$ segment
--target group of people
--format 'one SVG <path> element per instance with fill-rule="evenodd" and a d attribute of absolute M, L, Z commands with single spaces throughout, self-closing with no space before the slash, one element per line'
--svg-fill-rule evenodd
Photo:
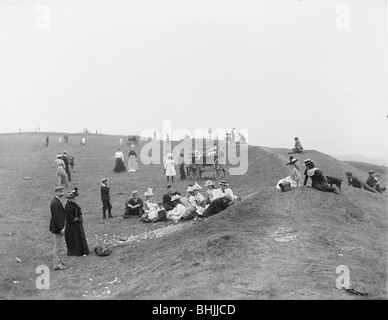
<path fill-rule="evenodd" d="M 137 160 L 137 153 L 134 145 L 131 145 L 130 148 L 128 155 L 128 172 L 135 172 L 140 169 L 139 168 Z M 113 171 L 117 173 L 124 172 L 127 170 L 124 163 L 124 155 L 120 147 L 118 147 L 113 158 L 115 158 L 115 165 Z"/>
<path fill-rule="evenodd" d="M 69 186 L 71 181 L 71 169 L 74 173 L 74 156 L 68 155 L 67 151 L 66 150 L 61 154 L 57 154 L 57 156 L 55 162 L 57 166 L 56 175 L 56 182 L 58 186 Z"/>
<path fill-rule="evenodd" d="M 290 175 L 278 181 L 276 188 L 281 189 L 281 184 L 288 183 L 290 184 L 291 188 L 305 187 L 310 177 L 312 184 L 312 188 L 325 192 L 332 192 L 339 194 L 339 187 L 336 188 L 333 184 L 329 184 L 327 178 L 319 168 L 317 167 L 312 159 L 307 159 L 303 161 L 306 168 L 304 172 L 304 180 L 302 186 L 301 177 L 302 177 L 300 165 L 297 159 L 290 155 L 286 164 L 289 165 Z M 348 180 L 348 186 L 351 186 L 364 189 L 371 192 L 385 194 L 386 187 L 381 185 L 374 170 L 370 170 L 368 179 L 364 184 L 361 180 L 353 176 L 352 172 L 345 172 Z M 303 153 L 303 148 L 298 138 L 295 136 L 295 147 L 288 153 Z"/>
<path fill-rule="evenodd" d="M 185 197 L 181 195 L 180 191 L 173 191 L 170 184 L 166 185 L 167 191 L 160 202 L 153 201 L 153 189 L 149 188 L 144 194 L 145 200 L 141 199 L 138 191 L 133 191 L 132 196 L 129 200 L 125 202 L 125 210 L 123 218 L 128 218 L 131 216 L 137 216 L 141 221 L 154 223 L 160 221 L 165 221 L 169 220 L 176 221 L 184 221 L 192 219 L 202 219 L 216 214 L 224 210 L 230 205 L 237 201 L 241 201 L 241 197 L 237 197 L 229 187 L 229 184 L 225 181 L 221 181 L 217 189 L 213 181 L 207 180 L 204 186 L 206 189 L 205 195 L 201 194 L 202 187 L 196 182 L 188 186 Z"/>
<path fill-rule="evenodd" d="M 54 188 L 55 195 L 50 204 L 51 217 L 49 230 L 54 234 L 54 247 L 53 254 L 54 270 L 64 270 L 68 268 L 62 260 L 62 254 L 63 242 L 66 241 L 67 253 L 68 256 L 84 256 L 89 254 L 89 249 L 83 226 L 83 221 L 82 212 L 80 206 L 75 202 L 75 198 L 79 195 L 77 187 L 65 195 L 64 194 L 64 186 L 58 186 Z M 67 201 L 64 208 L 62 202 L 62 197 L 66 197 Z"/>

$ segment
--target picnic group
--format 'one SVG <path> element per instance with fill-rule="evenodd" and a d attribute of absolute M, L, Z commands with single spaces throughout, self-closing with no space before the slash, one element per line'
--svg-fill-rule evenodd
<path fill-rule="evenodd" d="M 219 182 L 208 180 L 201 186 L 197 181 L 187 185 L 187 189 L 182 192 L 178 190 L 174 190 L 168 178 L 173 178 L 176 174 L 171 153 L 167 153 L 164 162 L 164 172 L 167 177 L 166 191 L 160 201 L 155 201 L 152 187 L 147 188 L 141 196 L 138 190 L 131 191 L 131 198 L 125 202 L 125 209 L 122 216 L 125 219 L 136 217 L 144 223 L 154 223 L 168 221 L 175 223 L 191 220 L 200 221 L 220 213 L 238 201 L 242 201 L 241 197 L 235 195 L 226 179 Z M 83 225 L 82 210 L 75 200 L 79 196 L 78 187 L 65 194 L 65 187 L 71 186 L 71 174 L 74 170 L 74 163 L 65 149 L 62 154 L 57 154 L 56 164 L 57 168 L 56 177 L 57 184 L 53 190 L 55 194 L 50 204 L 51 217 L 49 230 L 54 234 L 54 250 L 53 254 L 54 270 L 63 270 L 67 269 L 61 258 L 61 251 L 65 241 L 68 256 L 84 256 L 90 253 Z M 303 187 L 301 181 L 301 169 L 298 159 L 291 155 L 286 163 L 289 167 L 290 175 L 278 181 L 276 188 L 280 188 L 280 184 L 289 183 L 292 188 L 304 187 L 310 178 L 312 188 L 324 192 L 333 192 L 338 194 L 341 184 L 336 183 L 335 178 L 331 182 L 316 165 L 312 159 L 305 159 L 303 163 L 305 167 Z M 386 188 L 381 185 L 374 170 L 370 170 L 368 179 L 364 183 L 350 172 L 346 172 L 349 186 L 364 189 L 371 192 L 385 194 Z M 100 193 L 102 205 L 102 219 L 113 218 L 109 182 L 107 176 L 101 179 Z M 137 157 L 134 144 L 130 146 L 128 165 L 130 172 L 138 170 Z M 114 156 L 115 160 L 114 172 L 126 171 L 120 147 L 118 147 Z M 303 148 L 298 138 L 295 136 L 295 147 L 290 150 L 289 154 L 303 154 Z M 181 179 L 185 179 L 184 168 L 181 172 Z M 67 199 L 64 207 L 62 202 L 63 197 Z M 179 163 L 183 169 L 184 162 Z"/>

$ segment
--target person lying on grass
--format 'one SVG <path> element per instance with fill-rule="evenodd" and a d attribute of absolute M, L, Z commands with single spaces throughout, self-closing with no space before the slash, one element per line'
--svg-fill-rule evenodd
<path fill-rule="evenodd" d="M 216 199 L 206 208 L 201 216 L 199 214 L 197 218 L 206 218 L 219 213 L 223 211 L 229 207 L 232 203 L 232 198 L 229 194 L 224 196 Z"/>
<path fill-rule="evenodd" d="M 367 184 L 362 182 L 361 180 L 354 176 L 353 176 L 352 172 L 348 171 L 350 172 L 346 172 L 346 174 L 348 181 L 348 186 L 352 186 L 356 188 L 360 188 L 371 192 L 375 193 L 378 191 L 376 191 L 368 185 Z"/>
<path fill-rule="evenodd" d="M 304 162 L 306 169 L 304 173 L 305 177 L 303 187 L 305 187 L 307 183 L 309 177 L 312 181 L 312 188 L 325 192 L 333 192 L 337 194 L 339 194 L 339 192 L 335 187 L 331 187 L 328 185 L 326 177 L 324 176 L 322 172 L 319 168 L 315 167 L 314 161 L 310 159 L 306 159 Z"/>

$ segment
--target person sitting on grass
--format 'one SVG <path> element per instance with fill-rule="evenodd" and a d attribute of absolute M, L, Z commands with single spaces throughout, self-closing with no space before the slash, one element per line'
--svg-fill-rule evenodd
<path fill-rule="evenodd" d="M 233 202 L 237 201 L 241 201 L 241 197 L 234 195 L 233 191 L 229 188 L 229 184 L 224 180 L 223 180 L 218 184 L 220 185 L 219 192 L 220 197 L 222 197 L 226 195 L 230 195 L 232 199 Z"/>
<path fill-rule="evenodd" d="M 350 172 L 346 172 L 346 174 L 348 181 L 348 186 L 352 186 L 356 188 L 360 188 L 371 192 L 376 193 L 377 191 L 375 190 L 365 183 L 364 183 L 359 179 L 357 177 L 353 176 L 352 172 L 348 171 Z"/>
<path fill-rule="evenodd" d="M 202 218 L 206 218 L 219 213 L 223 211 L 229 207 L 232 203 L 232 196 L 228 195 L 223 196 L 223 197 L 215 199 L 204 211 L 202 215 Z M 198 218 L 201 216 L 199 215 L 196 217 Z"/>
<path fill-rule="evenodd" d="M 143 207 L 143 200 L 138 197 L 139 194 L 138 191 L 133 191 L 132 194 L 132 198 L 128 200 L 125 204 L 126 209 L 125 210 L 125 214 L 122 216 L 125 218 L 129 218 L 130 215 L 135 215 L 139 217 L 141 217 L 144 212 Z"/>
<path fill-rule="evenodd" d="M 175 205 L 173 209 L 171 211 L 167 212 L 167 218 L 168 220 L 172 220 L 176 222 L 181 219 L 181 218 L 184 214 L 186 210 L 184 206 L 179 200 L 182 197 L 178 194 L 175 194 L 171 199 L 171 201 L 173 201 Z"/>
<path fill-rule="evenodd" d="M 299 141 L 298 137 L 296 137 L 294 138 L 295 142 L 295 147 L 290 150 L 292 151 L 288 152 L 289 154 L 298 153 L 303 153 L 303 148 L 300 141 Z"/>
<path fill-rule="evenodd" d="M 207 187 L 205 198 L 206 199 L 206 203 L 207 205 L 209 204 L 217 198 L 221 196 L 219 192 L 219 189 L 215 188 L 214 182 L 210 180 L 207 180 L 204 186 L 205 187 Z"/>
<path fill-rule="evenodd" d="M 150 219 L 157 217 L 158 204 L 154 202 L 152 198 L 153 194 L 153 190 L 152 188 L 148 188 L 148 189 L 144 194 L 145 198 L 146 197 L 143 208 L 144 212 L 140 218 L 140 221 L 144 221 L 144 219 L 145 219 L 151 218 Z"/>
<path fill-rule="evenodd" d="M 290 182 L 292 188 L 299 187 L 301 187 L 300 178 L 301 178 L 300 167 L 300 166 L 297 159 L 292 156 L 290 156 L 288 162 L 285 164 L 291 166 L 289 167 L 290 171 L 290 175 L 283 179 L 279 180 L 276 186 L 277 189 L 281 189 L 280 187 L 280 183 Z"/>
<path fill-rule="evenodd" d="M 375 170 L 370 170 L 369 172 L 369 176 L 366 182 L 367 185 L 378 192 L 382 194 L 385 193 L 386 189 L 386 187 L 385 186 L 381 186 L 379 181 L 376 177 L 376 175 Z"/>
<path fill-rule="evenodd" d="M 339 194 L 339 192 L 335 187 L 331 187 L 328 185 L 326 177 L 324 176 L 322 172 L 319 168 L 315 167 L 314 161 L 310 159 L 306 159 L 304 162 L 306 169 L 304 173 L 305 177 L 303 186 L 306 186 L 309 177 L 312 181 L 312 188 L 325 192 L 333 192 L 337 194 Z"/>

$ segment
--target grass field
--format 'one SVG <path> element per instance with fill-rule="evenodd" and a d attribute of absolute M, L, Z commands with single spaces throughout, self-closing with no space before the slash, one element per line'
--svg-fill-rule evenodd
<path fill-rule="evenodd" d="M 1 256 L 0 299 L 386 299 L 387 293 L 387 197 L 347 186 L 345 171 L 351 171 L 365 182 L 368 165 L 356 167 L 314 150 L 306 150 L 305 154 L 297 156 L 301 161 L 310 157 L 325 174 L 344 179 L 341 195 L 320 192 L 311 188 L 297 189 L 284 193 L 274 187 L 278 180 L 288 175 L 287 160 L 287 149 L 249 146 L 248 173 L 242 176 L 225 176 L 236 194 L 244 199 L 220 214 L 201 221 L 191 221 L 173 224 L 168 223 L 144 224 L 136 218 L 122 219 L 124 203 L 134 189 L 142 194 L 149 186 L 154 188 L 155 200 L 160 201 L 165 191 L 165 179 L 162 165 L 141 165 L 139 172 L 115 174 L 113 156 L 120 136 L 93 134 L 86 137 L 87 146 L 84 151 L 79 144 L 82 135 L 69 135 L 69 144 L 58 144 L 58 134 L 50 133 L 50 146 L 45 148 L 45 133 L 0 135 L 0 252 Z M 85 257 L 64 257 L 70 269 L 50 272 L 50 290 L 40 290 L 35 287 L 37 265 L 48 265 L 52 270 L 52 255 L 53 239 L 49 230 L 50 212 L 49 207 L 55 184 L 55 154 L 66 150 L 76 158 L 72 186 L 78 186 L 80 195 L 76 200 L 83 210 L 85 231 L 92 254 Z M 100 179 L 105 176 L 109 177 L 114 219 L 102 219 L 100 195 Z M 349 267 L 351 288 L 367 294 L 366 298 L 354 295 L 336 288 L 337 267 L 342 265 Z M 110 245 L 114 252 L 108 257 L 99 257 L 92 252 L 95 244 Z M 190 180 L 181 181 L 177 178 L 173 188 L 184 192 Z M 198 182 L 203 185 L 206 179 L 213 179 L 210 173 Z M 383 185 L 387 182 L 385 170 L 382 177 Z M 127 164 L 128 147 L 124 147 Z M 32 177 L 26 181 L 21 177 Z"/>

